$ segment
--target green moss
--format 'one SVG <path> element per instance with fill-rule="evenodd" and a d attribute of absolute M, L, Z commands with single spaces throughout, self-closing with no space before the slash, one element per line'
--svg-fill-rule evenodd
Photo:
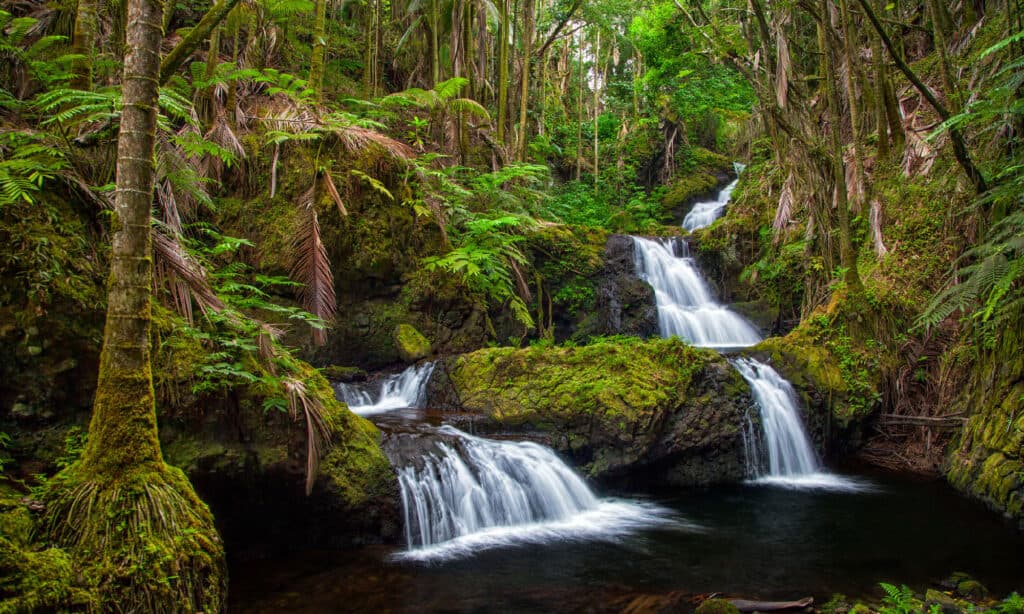
<path fill-rule="evenodd" d="M 403 323 L 397 326 L 393 333 L 393 339 L 397 348 L 399 356 L 406 362 L 414 362 L 428 356 L 431 350 L 431 344 L 429 340 L 413 326 L 409 324 Z"/>
<path fill-rule="evenodd" d="M 458 358 L 450 376 L 467 405 L 485 408 L 494 419 L 510 424 L 529 422 L 537 424 L 583 417 L 604 422 L 617 428 L 621 421 L 629 428 L 644 428 L 658 407 L 663 406 L 673 395 L 684 396 L 692 377 L 710 358 L 708 353 L 694 348 L 677 339 L 642 341 L 621 337 L 580 347 L 553 347 L 543 344 L 526 349 L 498 348 L 481 350 Z"/>
<path fill-rule="evenodd" d="M 726 599 L 713 598 L 704 601 L 695 609 L 695 614 L 737 614 L 741 611 Z"/>

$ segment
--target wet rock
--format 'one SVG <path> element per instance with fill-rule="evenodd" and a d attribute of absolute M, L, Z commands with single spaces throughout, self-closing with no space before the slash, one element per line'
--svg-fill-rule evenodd
<path fill-rule="evenodd" d="M 943 614 L 961 614 L 962 610 L 956 603 L 954 599 L 948 595 L 940 591 L 933 589 L 927 589 L 925 597 L 924 605 L 927 611 L 932 612 L 934 607 Z"/>
<path fill-rule="evenodd" d="M 693 348 L 677 339 L 615 339 L 580 347 L 494 348 L 444 360 L 438 365 L 427 391 L 429 406 L 463 411 L 477 433 L 508 434 L 537 439 L 561 452 L 592 477 L 611 480 L 638 477 L 675 485 L 697 485 L 741 480 L 746 474 L 742 429 L 748 416 L 757 419 L 746 382 L 718 353 Z"/>
<path fill-rule="evenodd" d="M 696 608 L 695 614 L 739 614 L 740 610 L 727 600 L 716 598 L 711 599 L 707 599 Z"/>
<path fill-rule="evenodd" d="M 393 337 L 398 353 L 401 359 L 406 362 L 411 363 L 424 358 L 430 354 L 431 348 L 430 341 L 413 326 L 408 324 L 403 323 L 398 325 L 394 330 Z"/>

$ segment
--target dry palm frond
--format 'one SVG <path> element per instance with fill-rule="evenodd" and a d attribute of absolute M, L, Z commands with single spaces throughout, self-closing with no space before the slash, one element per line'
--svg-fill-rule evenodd
<path fill-rule="evenodd" d="M 272 359 L 278 356 L 279 352 L 275 343 L 283 333 L 281 329 L 271 324 L 264 322 L 260 322 L 257 337 L 257 353 L 261 361 L 272 374 L 276 375 L 277 370 Z"/>
<path fill-rule="evenodd" d="M 776 69 L 775 83 L 776 89 L 776 97 L 779 107 L 785 109 L 787 105 L 789 88 L 789 75 L 792 74 L 792 63 L 789 48 L 788 40 L 783 26 L 789 21 L 788 15 L 784 15 L 776 27 L 775 37 L 776 41 L 777 62 Z"/>
<path fill-rule="evenodd" d="M 792 221 L 794 198 L 794 194 L 795 178 L 794 173 L 790 171 L 782 187 L 779 198 L 777 211 L 773 223 L 774 240 L 776 244 L 781 240 L 783 232 L 789 225 Z"/>
<path fill-rule="evenodd" d="M 879 260 L 887 254 L 888 250 L 884 244 L 882 231 L 883 217 L 883 211 L 881 203 L 878 199 L 873 199 L 871 203 L 869 218 L 869 224 L 876 254 Z"/>
<path fill-rule="evenodd" d="M 930 170 L 938 154 L 938 148 L 931 145 L 915 130 L 912 128 L 905 131 L 906 143 L 902 165 L 902 169 L 906 177 L 912 177 L 918 175 L 926 175 Z"/>
<path fill-rule="evenodd" d="M 223 105 L 215 103 L 214 117 L 210 128 L 204 136 L 206 140 L 212 142 L 239 159 L 245 159 L 245 149 L 235 133 L 228 119 L 228 111 Z M 208 154 L 204 160 L 205 176 L 218 179 L 222 176 L 224 164 L 222 158 Z"/>
<path fill-rule="evenodd" d="M 224 304 L 216 295 L 207 278 L 204 268 L 188 254 L 178 241 L 177 237 L 172 237 L 162 232 L 153 230 L 153 248 L 158 275 L 165 279 L 183 283 L 187 286 L 190 295 L 188 299 L 180 295 L 172 286 L 172 294 L 181 314 L 191 318 L 191 300 L 194 300 L 203 312 L 210 310 L 217 312 L 223 310 Z M 188 303 L 187 309 L 178 301 Z"/>
<path fill-rule="evenodd" d="M 337 307 L 332 272 L 325 248 L 321 240 L 319 224 L 315 208 L 315 189 L 311 188 L 300 198 L 299 207 L 301 218 L 294 241 L 296 257 L 292 270 L 292 278 L 302 284 L 298 292 L 299 298 L 305 310 L 324 321 L 328 321 L 334 316 Z M 314 328 L 312 336 L 315 344 L 320 345 L 326 342 L 326 332 L 321 328 Z"/>
<path fill-rule="evenodd" d="M 338 208 L 340 213 L 344 216 L 349 215 L 331 174 L 326 168 L 323 172 L 322 179 L 326 189 L 329 195 Z"/>
<path fill-rule="evenodd" d="M 282 383 L 288 395 L 290 415 L 295 419 L 299 417 L 300 411 L 306 422 L 307 438 L 307 462 L 305 491 L 307 495 L 311 494 L 316 477 L 320 459 L 331 443 L 331 428 L 322 403 L 317 397 L 309 395 L 305 385 L 302 381 L 294 378 L 286 378 Z"/>
<path fill-rule="evenodd" d="M 354 125 L 349 125 L 332 131 L 345 148 L 351 151 L 359 151 L 372 144 L 381 147 L 392 156 L 404 160 L 415 158 L 415 151 L 407 145 L 372 129 Z"/>

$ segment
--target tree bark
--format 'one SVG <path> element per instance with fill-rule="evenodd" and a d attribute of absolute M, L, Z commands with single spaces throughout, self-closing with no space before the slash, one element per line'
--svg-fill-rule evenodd
<path fill-rule="evenodd" d="M 79 0 L 76 13 L 72 39 L 72 51 L 80 57 L 74 61 L 73 66 L 74 77 L 72 84 L 76 89 L 91 90 L 93 83 L 93 67 L 96 41 L 99 35 L 99 20 L 97 0 Z"/>
<path fill-rule="evenodd" d="M 157 0 L 130 0 L 128 4 L 127 41 L 123 85 L 123 106 L 117 151 L 115 204 L 116 226 L 112 242 L 111 266 L 108 283 L 108 304 L 97 388 L 87 444 L 82 459 L 84 469 L 106 480 L 116 480 L 133 468 L 164 465 L 158 438 L 150 356 L 151 297 L 153 280 L 151 232 L 151 217 L 155 172 L 154 156 L 157 125 L 161 43 L 163 36 L 161 3 Z"/>
<path fill-rule="evenodd" d="M 520 103 L 518 148 L 517 161 L 525 161 L 529 136 L 527 117 L 529 101 L 529 91 L 532 45 L 534 33 L 534 0 L 524 0 L 524 21 L 522 66 Z"/>
<path fill-rule="evenodd" d="M 308 84 L 313 91 L 315 97 L 318 101 L 322 93 L 322 88 L 326 57 L 326 0 L 315 0 L 315 10 L 312 53 L 310 61 Z"/>
<path fill-rule="evenodd" d="M 508 100 L 509 60 L 509 29 L 508 25 L 509 21 L 508 0 L 499 0 L 500 8 L 500 16 L 498 50 L 498 115 L 497 138 L 503 144 L 507 144 L 506 135 Z"/>

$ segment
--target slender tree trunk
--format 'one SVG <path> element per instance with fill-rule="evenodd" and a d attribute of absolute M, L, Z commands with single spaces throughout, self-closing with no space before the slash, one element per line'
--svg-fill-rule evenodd
<path fill-rule="evenodd" d="M 850 214 L 840 131 L 841 120 L 835 63 L 830 35 L 826 32 L 818 39 L 826 44 L 818 50 L 824 55 L 826 71 L 823 76 L 826 88 L 828 111 L 830 118 L 830 160 L 834 184 L 840 240 L 840 261 L 845 270 L 845 281 L 850 290 L 859 291 L 862 287 L 857 268 L 857 253 L 853 245 L 850 221 Z M 827 30 L 827 21 L 829 17 L 831 0 L 825 0 L 821 3 L 822 11 L 822 19 L 826 21 L 823 29 Z"/>
<path fill-rule="evenodd" d="M 98 4 L 97 0 L 79 0 L 76 13 L 72 41 L 72 51 L 80 57 L 74 61 L 73 66 L 74 77 L 72 84 L 76 89 L 91 90 L 93 83 L 93 68 L 96 42 L 99 36 L 99 25 Z"/>
<path fill-rule="evenodd" d="M 593 150 L 594 172 L 594 187 L 596 192 L 598 186 L 599 170 L 599 126 L 600 110 L 599 105 L 600 75 L 598 70 L 601 47 L 601 33 L 599 27 L 596 34 L 594 62 L 593 107 L 594 118 L 593 119 Z"/>
<path fill-rule="evenodd" d="M 321 99 L 326 57 L 326 8 L 327 0 L 315 0 L 315 10 L 312 53 L 310 62 L 309 79 L 309 86 L 312 90 L 317 101 Z"/>
<path fill-rule="evenodd" d="M 532 47 L 534 32 L 534 0 L 524 0 L 523 10 L 524 30 L 522 40 L 523 47 L 519 123 L 519 134 L 517 158 L 520 162 L 525 161 L 529 136 L 527 117 L 529 101 L 529 89 Z"/>
<path fill-rule="evenodd" d="M 890 153 L 887 118 L 886 113 L 887 98 L 886 69 L 881 42 L 877 36 L 870 36 L 871 44 L 875 84 L 875 117 L 877 133 L 877 150 L 879 161 L 888 161 Z M 876 0 L 880 3 L 885 0 Z"/>
<path fill-rule="evenodd" d="M 580 34 L 578 48 L 578 81 L 577 104 L 577 141 L 575 178 L 578 182 L 581 178 L 583 156 L 582 149 L 582 143 L 583 111 L 584 105 L 583 101 L 584 89 L 583 35 L 581 29 Z"/>
<path fill-rule="evenodd" d="M 847 0 L 839 0 L 840 14 L 844 44 L 844 53 L 847 69 L 844 74 L 844 83 L 848 100 L 850 115 L 853 150 L 854 177 L 857 184 L 853 204 L 853 211 L 860 212 L 866 186 L 863 165 L 864 158 L 863 154 L 861 100 L 856 84 L 856 77 L 858 70 L 854 52 L 855 27 L 851 20 L 847 5 Z"/>
<path fill-rule="evenodd" d="M 508 0 L 499 0 L 500 12 L 498 62 L 498 118 L 497 137 L 500 142 L 507 144 L 506 133 L 508 100 L 509 62 L 509 19 Z"/>
<path fill-rule="evenodd" d="M 363 90 L 365 95 L 369 97 L 373 97 L 374 81 L 374 66 L 375 62 L 374 53 L 374 47 L 376 39 L 375 26 L 375 21 L 376 13 L 368 2 L 365 12 L 364 21 L 364 41 L 363 60 L 364 64 L 363 79 Z"/>
<path fill-rule="evenodd" d="M 933 23 L 932 33 L 933 42 L 939 63 L 941 80 L 951 112 L 955 115 L 961 109 L 959 92 L 952 77 L 952 71 L 948 57 L 947 26 L 944 22 L 943 14 L 948 21 L 949 17 L 935 0 L 926 0 L 926 4 Z"/>
<path fill-rule="evenodd" d="M 431 59 L 431 88 L 435 87 L 441 81 L 440 72 L 440 36 L 439 32 L 440 24 L 440 9 L 438 5 L 438 0 L 430 0 L 429 5 L 430 35 Z"/>
<path fill-rule="evenodd" d="M 209 48 L 206 60 L 206 68 L 204 76 L 207 82 L 212 80 L 215 75 L 219 62 L 219 52 L 223 27 L 217 27 L 211 35 Z M 200 99 L 197 105 L 197 110 L 207 130 L 211 127 L 214 117 L 214 105 L 215 85 L 209 85 L 200 94 Z"/>

